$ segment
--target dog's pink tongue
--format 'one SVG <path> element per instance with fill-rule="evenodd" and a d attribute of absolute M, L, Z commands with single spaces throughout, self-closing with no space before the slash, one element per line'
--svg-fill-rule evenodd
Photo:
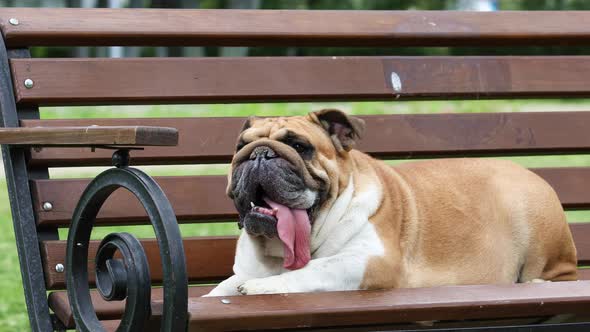
<path fill-rule="evenodd" d="M 284 250 L 284 268 L 294 270 L 304 267 L 310 260 L 310 239 L 311 227 L 308 215 L 306 210 L 298 209 L 292 209 L 284 205 L 275 202 L 265 197 L 264 198 L 265 202 L 271 207 L 277 210 L 277 229 L 280 240 L 283 242 Z"/>

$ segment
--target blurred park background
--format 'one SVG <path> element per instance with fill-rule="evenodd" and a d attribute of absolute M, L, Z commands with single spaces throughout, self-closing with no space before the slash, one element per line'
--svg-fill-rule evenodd
<path fill-rule="evenodd" d="M 296 115 L 327 107 L 336 107 L 353 114 L 373 114 L 491 112 L 572 111 L 590 111 L 590 101 L 581 99 L 545 99 L 541 100 L 518 100 L 386 102 L 305 103 L 257 104 L 177 105 L 74 107 L 41 107 L 41 117 L 45 119 L 58 118 L 159 117 L 212 117 L 260 115 Z M 179 8 L 208 9 L 221 8 L 258 9 L 320 9 L 415 10 L 586 10 L 590 9 L 590 1 L 586 0 L 287 0 L 283 1 L 267 0 L 54 0 L 0 0 L 0 7 L 44 7 Z M 590 54 L 590 47 L 564 45 L 557 47 L 448 48 L 444 47 L 418 48 L 347 48 L 289 47 L 285 48 L 223 47 L 37 47 L 31 49 L 32 57 L 90 57 L 227 56 L 299 56 L 322 55 L 483 55 Z M 4 175 L 0 171 L 0 331 L 28 331 L 28 321 L 24 301 Z M 564 155 L 560 156 L 514 157 L 508 158 L 528 167 L 590 166 L 590 155 Z M 152 175 L 226 174 L 228 165 L 180 165 L 161 167 L 140 167 Z M 218 235 L 237 234 L 236 224 L 228 220 L 227 224 L 181 225 L 182 235 Z M 91 178 L 105 168 L 80 168 L 72 169 L 58 168 L 49 170 L 51 178 Z M 98 239 L 115 230 L 132 232 L 140 237 L 151 237 L 153 233 L 148 226 L 123 227 L 104 227 L 95 229 L 92 237 Z M 590 221 L 590 214 L 585 211 L 568 212 L 569 222 Z M 67 231 L 60 231 L 60 238 L 67 237 Z M 389 162 L 393 164 L 405 161 L 395 160 Z"/>

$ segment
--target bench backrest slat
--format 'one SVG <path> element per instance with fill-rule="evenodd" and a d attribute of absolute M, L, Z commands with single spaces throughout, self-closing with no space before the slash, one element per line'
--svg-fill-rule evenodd
<path fill-rule="evenodd" d="M 219 281 L 231 275 L 236 243 L 236 237 L 185 237 L 183 241 L 187 264 L 187 274 L 190 282 L 206 282 Z M 64 264 L 66 255 L 66 241 L 45 241 L 40 244 L 46 277 L 46 285 L 48 289 L 61 289 L 65 287 L 65 273 L 55 271 L 56 264 Z M 155 239 L 142 239 L 141 242 L 149 260 L 151 280 L 157 284 L 162 282 L 163 275 L 158 246 Z M 94 260 L 100 241 L 92 240 L 89 245 L 89 262 L 88 267 L 90 282 L 94 284 L 95 276 Z"/>
<path fill-rule="evenodd" d="M 243 46 L 311 45 L 316 46 L 383 46 L 388 47 L 411 46 L 469 46 L 587 44 L 590 40 L 590 13 L 578 11 L 549 11 L 529 12 L 511 11 L 497 12 L 433 11 L 341 11 L 319 10 L 313 11 L 291 10 L 274 11 L 264 10 L 204 10 L 82 9 L 55 9 L 1 8 L 0 12 L 1 24 L 8 46 L 125 45 L 180 45 L 193 46 L 206 45 Z M 10 25 L 7 20 L 13 17 L 19 19 L 19 25 Z"/>
<path fill-rule="evenodd" d="M 427 57 L 304 57 L 198 58 L 55 59 L 14 59 L 11 63 L 16 91 L 17 102 L 27 104 L 50 105 L 168 103 L 300 101 L 329 100 L 422 100 L 458 98 L 465 99 L 546 97 L 590 97 L 590 77 L 584 74 L 590 71 L 590 56 L 574 56 L 442 57 Z M 24 82 L 28 79 L 33 80 L 35 86 L 26 89 Z"/>
<path fill-rule="evenodd" d="M 166 194 L 172 205 L 179 221 L 184 222 L 191 222 L 219 220 L 224 221 L 236 219 L 237 213 L 232 201 L 225 195 L 225 188 L 227 183 L 226 176 L 176 176 L 174 177 L 157 177 L 156 179 Z M 75 207 L 81 194 L 90 181 L 86 179 L 80 180 L 63 179 L 65 180 L 32 180 L 31 184 L 38 224 L 44 226 L 68 226 Z M 590 182 L 590 168 L 585 167 L 577 168 L 542 168 L 533 170 L 549 182 L 557 192 L 564 207 L 568 209 L 590 208 L 590 193 L 587 189 L 586 183 Z M 97 223 L 108 225 L 134 224 L 147 222 L 145 211 L 133 198 L 129 192 L 123 191 L 118 191 L 106 201 L 97 218 Z M 46 202 L 50 202 L 53 207 L 50 211 L 45 211 L 42 204 Z"/>
<path fill-rule="evenodd" d="M 483 156 L 590 153 L 590 137 L 587 126 L 590 121 L 590 112 L 552 112 L 528 113 L 435 114 L 405 115 L 372 115 L 363 117 L 368 129 L 358 147 L 363 151 L 380 158 L 447 157 L 452 156 Z M 143 151 L 133 151 L 132 156 L 133 165 L 153 164 L 220 163 L 230 161 L 235 148 L 237 137 L 247 118 L 169 118 L 113 119 L 47 120 L 22 120 L 21 125 L 25 127 L 50 126 L 127 125 L 163 126 L 177 128 L 179 132 L 179 145 L 174 147 L 148 147 Z M 39 151 L 32 149 L 30 163 L 35 166 L 66 167 L 77 166 L 110 165 L 112 151 L 98 150 L 94 152 L 81 148 L 45 148 Z M 367 112 L 372 111 L 367 105 Z"/>
<path fill-rule="evenodd" d="M 187 257 L 187 271 L 190 282 L 203 282 L 223 279 L 231 275 L 236 242 L 236 237 L 190 237 L 184 239 L 183 243 Z M 40 245 L 46 274 L 46 286 L 50 289 L 59 289 L 65 287 L 65 275 L 55 270 L 56 265 L 65 261 L 66 241 L 45 241 Z M 574 235 L 574 239 L 579 252 L 578 259 L 580 264 L 590 264 L 590 224 L 574 224 L 570 226 Z M 162 282 L 162 270 L 156 241 L 152 239 L 145 239 L 141 241 L 149 260 L 151 280 L 157 284 Z M 93 261 L 100 241 L 91 241 L 89 248 L 89 272 L 90 282 L 94 284 L 94 266 Z"/>

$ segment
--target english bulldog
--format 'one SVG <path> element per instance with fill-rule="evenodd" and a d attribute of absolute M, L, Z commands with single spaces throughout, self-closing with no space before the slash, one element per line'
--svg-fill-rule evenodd
<path fill-rule="evenodd" d="M 337 110 L 328 109 L 303 116 L 249 119 L 240 133 L 228 180 L 227 193 L 239 211 L 239 224 L 243 229 L 238 241 L 233 269 L 234 275 L 217 286 L 206 296 L 217 296 L 418 287 L 467 284 L 503 284 L 536 280 L 557 281 L 577 279 L 576 251 L 563 209 L 555 192 L 544 180 L 529 170 L 509 161 L 484 159 L 444 159 L 406 163 L 392 167 L 353 148 L 364 131 L 364 121 Z"/>

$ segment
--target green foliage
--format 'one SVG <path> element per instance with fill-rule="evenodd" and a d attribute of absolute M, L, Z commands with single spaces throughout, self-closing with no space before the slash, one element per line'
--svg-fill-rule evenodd
<path fill-rule="evenodd" d="M 517 8 L 521 10 L 586 10 L 590 9 L 590 2 L 586 0 L 522 0 L 518 1 L 504 0 L 500 2 L 503 9 L 502 5 L 511 6 L 510 3 L 518 2 Z"/>
<path fill-rule="evenodd" d="M 6 182 L 2 179 L 0 183 L 0 253 L 0 291 L 0 331 L 25 331 L 28 327 L 28 318 L 25 305 L 21 278 L 17 253 L 16 248 L 11 216 L 6 187 Z"/>

